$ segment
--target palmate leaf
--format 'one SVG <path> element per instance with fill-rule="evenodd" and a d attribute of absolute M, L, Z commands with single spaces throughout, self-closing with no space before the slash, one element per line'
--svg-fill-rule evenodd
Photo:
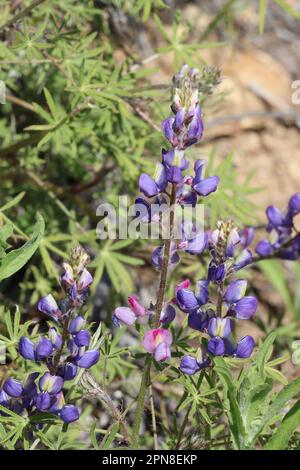
<path fill-rule="evenodd" d="M 37 216 L 37 222 L 35 226 L 34 231 L 30 239 L 21 247 L 6 254 L 2 257 L 0 267 L 0 281 L 7 278 L 11 276 L 22 268 L 34 254 L 38 247 L 41 239 L 44 233 L 45 224 L 42 216 L 39 213 Z"/>

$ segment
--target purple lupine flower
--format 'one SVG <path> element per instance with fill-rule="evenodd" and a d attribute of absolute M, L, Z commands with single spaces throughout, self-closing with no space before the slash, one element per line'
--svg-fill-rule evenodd
<path fill-rule="evenodd" d="M 197 362 L 196 358 L 188 355 L 184 356 L 183 356 L 180 362 L 179 369 L 185 374 L 189 375 L 193 375 L 200 370 L 200 368 Z"/>
<path fill-rule="evenodd" d="M 62 390 L 64 383 L 62 377 L 58 376 L 52 375 L 48 372 L 47 372 L 40 378 L 39 383 L 39 385 L 41 392 L 47 392 L 51 395 L 54 395 L 58 393 Z"/>
<path fill-rule="evenodd" d="M 168 325 L 174 320 L 176 315 L 176 311 L 174 307 L 173 306 L 169 304 L 167 307 L 162 310 L 160 318 L 160 323 L 163 325 Z"/>
<path fill-rule="evenodd" d="M 49 409 L 51 404 L 51 397 L 49 393 L 47 392 L 40 392 L 35 398 L 35 404 L 37 408 L 41 411 L 45 411 Z"/>
<path fill-rule="evenodd" d="M 252 242 L 254 238 L 255 231 L 253 227 L 246 227 L 240 231 L 240 244 L 243 248 L 247 248 Z"/>
<path fill-rule="evenodd" d="M 270 256 L 273 252 L 273 249 L 271 243 L 267 240 L 262 240 L 258 242 L 258 243 L 255 250 L 258 255 L 264 257 Z"/>
<path fill-rule="evenodd" d="M 258 302 L 256 298 L 252 296 L 245 296 L 245 297 L 241 299 L 232 306 L 231 307 L 231 311 L 234 311 L 235 313 L 236 318 L 241 319 L 250 319 L 256 312 L 258 304 Z"/>
<path fill-rule="evenodd" d="M 62 315 L 62 313 L 57 304 L 54 298 L 51 294 L 48 294 L 48 295 L 40 300 L 38 304 L 38 309 L 43 313 L 49 316 L 56 321 L 58 321 Z"/>
<path fill-rule="evenodd" d="M 60 348 L 62 344 L 62 336 L 58 333 L 56 328 L 54 327 L 50 327 L 49 332 L 49 337 L 53 347 L 56 350 Z"/>
<path fill-rule="evenodd" d="M 210 339 L 208 343 L 208 350 L 212 355 L 217 356 L 223 356 L 225 352 L 225 343 L 223 339 L 219 337 L 214 337 Z"/>
<path fill-rule="evenodd" d="M 295 193 L 297 194 L 292 195 L 289 201 L 288 205 L 288 209 L 293 216 L 294 216 L 300 213 L 300 193 Z"/>
<path fill-rule="evenodd" d="M 153 266 L 158 269 L 161 269 L 163 258 L 163 247 L 162 245 L 160 246 L 155 248 L 152 254 L 151 259 Z M 176 245 L 173 241 L 171 244 L 171 253 L 169 263 L 170 265 L 174 265 L 178 263 L 180 259 L 179 254 L 178 254 Z"/>
<path fill-rule="evenodd" d="M 234 281 L 229 284 L 225 292 L 224 296 L 224 300 L 230 304 L 232 304 L 236 302 L 242 298 L 245 294 L 247 286 L 247 281 L 245 280 L 240 279 Z"/>
<path fill-rule="evenodd" d="M 147 197 L 153 197 L 162 192 L 166 189 L 168 183 L 167 178 L 166 170 L 163 164 L 157 163 L 155 174 L 154 178 L 150 177 L 148 174 L 144 173 L 140 176 L 139 183 L 140 191 Z"/>
<path fill-rule="evenodd" d="M 26 337 L 21 337 L 19 343 L 19 351 L 22 357 L 29 360 L 36 361 L 42 361 L 51 356 L 53 352 L 54 348 L 50 340 L 46 338 L 39 337 L 36 345 L 30 340 Z"/>
<path fill-rule="evenodd" d="M 242 358 L 246 358 L 250 357 L 253 351 L 255 344 L 254 339 L 250 336 L 245 336 L 238 342 L 237 347 L 235 354 L 237 357 Z"/>
<path fill-rule="evenodd" d="M 197 194 L 204 197 L 216 191 L 220 180 L 218 176 L 207 177 L 205 178 L 203 177 L 204 167 L 203 160 L 198 160 L 195 164 L 195 176 L 192 182 L 192 187 Z"/>
<path fill-rule="evenodd" d="M 59 413 L 60 418 L 66 423 L 71 423 L 79 419 L 79 411 L 77 407 L 73 405 L 67 405 L 63 406 Z"/>
<path fill-rule="evenodd" d="M 90 340 L 91 336 L 89 331 L 87 330 L 82 330 L 80 331 L 74 335 L 74 340 L 75 344 L 79 347 L 83 347 L 84 346 L 88 347 L 90 343 Z"/>
<path fill-rule="evenodd" d="M 71 334 L 74 335 L 84 328 L 86 324 L 86 321 L 82 316 L 78 316 L 74 318 L 71 321 L 68 329 Z"/>
<path fill-rule="evenodd" d="M 177 246 L 178 250 L 183 250 L 188 253 L 193 255 L 200 254 L 206 249 L 208 242 L 208 236 L 205 232 L 201 231 L 197 231 L 195 225 L 190 226 L 190 223 L 182 223 L 181 226 L 181 240 Z"/>
<path fill-rule="evenodd" d="M 21 383 L 17 380 L 10 378 L 6 380 L 3 386 L 3 390 L 9 397 L 18 398 L 22 396 L 23 392 L 23 387 Z"/>
<path fill-rule="evenodd" d="M 214 260 L 212 260 L 209 265 L 208 272 L 208 280 L 214 282 L 219 282 L 224 280 L 226 273 L 226 263 L 216 264 Z"/>
<path fill-rule="evenodd" d="M 252 253 L 248 248 L 246 248 L 238 255 L 233 264 L 232 267 L 235 271 L 237 271 L 252 263 L 253 258 Z"/>
<path fill-rule="evenodd" d="M 95 350 L 89 350 L 80 355 L 79 355 L 77 360 L 76 361 L 77 366 L 81 368 L 88 369 L 90 368 L 98 362 L 100 355 L 99 351 Z"/>
<path fill-rule="evenodd" d="M 205 331 L 208 327 L 210 319 L 214 316 L 214 311 L 210 309 L 203 311 L 200 308 L 199 310 L 191 312 L 188 317 L 188 326 L 193 329 L 201 332 Z"/>
<path fill-rule="evenodd" d="M 72 380 L 76 377 L 77 373 L 77 366 L 74 364 L 70 362 L 66 362 L 65 364 L 59 366 L 56 374 L 62 377 L 64 381 L 68 381 Z"/>

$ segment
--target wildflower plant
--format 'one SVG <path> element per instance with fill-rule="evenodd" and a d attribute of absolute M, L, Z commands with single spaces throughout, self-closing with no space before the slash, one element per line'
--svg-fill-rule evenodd
<path fill-rule="evenodd" d="M 6 416 L 5 409 L 30 417 L 34 416 L 37 424 L 39 413 L 54 414 L 67 424 L 78 420 L 80 412 L 75 405 L 66 401 L 63 389 L 66 382 L 72 382 L 81 375 L 80 371 L 88 369 L 98 362 L 100 354 L 97 343 L 97 335 L 92 340 L 85 318 L 79 315 L 78 312 L 86 301 L 93 278 L 86 268 L 89 258 L 85 250 L 78 246 L 71 251 L 70 262 L 63 264 L 63 271 L 60 278 L 64 296 L 58 303 L 50 293 L 38 302 L 38 310 L 51 320 L 47 334 L 39 335 L 37 339 L 33 340 L 26 335 L 20 337 L 17 349 L 20 356 L 24 359 L 39 365 L 39 371 L 30 373 L 24 383 L 17 379 L 9 377 L 4 383 L 0 393 L 1 415 Z"/>
<path fill-rule="evenodd" d="M 128 306 L 116 307 L 113 318 L 115 325 L 119 327 L 140 323 L 146 330 L 141 338 L 142 346 L 147 353 L 140 388 L 133 430 L 133 448 L 137 448 L 145 397 L 151 373 L 151 364 L 171 360 L 174 340 L 172 332 L 178 311 L 182 311 L 187 317 L 187 326 L 198 333 L 198 348 L 192 353 L 181 355 L 180 360 L 175 366 L 183 375 L 192 376 L 203 371 L 209 381 L 214 368 L 222 377 L 227 368 L 226 363 L 218 358 L 232 358 L 236 360 L 247 360 L 251 357 L 256 343 L 251 335 L 237 337 L 236 330 L 238 323 L 250 319 L 256 314 L 258 303 L 256 297 L 247 293 L 247 281 L 239 274 L 242 269 L 267 257 L 279 257 L 292 260 L 299 259 L 299 236 L 292 220 L 300 213 L 300 194 L 292 195 L 285 214 L 272 205 L 265 210 L 268 218 L 267 232 L 271 233 L 272 241 L 260 240 L 256 246 L 257 257 L 249 247 L 255 238 L 254 227 L 237 228 L 232 220 L 219 221 L 215 230 L 204 226 L 201 230 L 193 220 L 185 221 L 181 224 L 180 239 L 175 236 L 175 216 L 176 208 L 194 207 L 217 190 L 220 180 L 218 176 L 205 176 L 206 161 L 202 159 L 195 160 L 191 173 L 191 163 L 187 157 L 188 149 L 201 140 L 204 128 L 200 101 L 203 77 L 207 76 L 207 70 L 201 75 L 198 70 L 185 65 L 173 79 L 172 115 L 162 122 L 162 131 L 170 146 L 162 151 L 162 160 L 157 163 L 153 176 L 143 172 L 139 179 L 139 187 L 142 194 L 136 200 L 136 217 L 144 223 L 158 222 L 162 236 L 162 244 L 154 249 L 150 260 L 159 273 L 159 282 L 156 303 L 144 307 L 135 295 L 128 296 Z M 198 280 L 194 289 L 189 279 L 185 279 L 176 284 L 174 295 L 170 298 L 166 297 L 169 272 L 180 262 L 180 253 L 183 251 L 193 256 L 201 256 L 205 264 L 205 277 Z M 238 448 L 246 446 L 244 439 L 245 428 L 234 444 Z M 218 80 L 212 70 L 213 82 L 217 84 Z M 164 206 L 162 210 L 157 210 L 158 203 Z M 178 343 L 174 345 L 178 358 Z M 160 216 L 167 211 L 167 217 Z M 228 382 L 225 387 L 232 387 Z M 204 380 L 201 374 L 200 383 Z"/>

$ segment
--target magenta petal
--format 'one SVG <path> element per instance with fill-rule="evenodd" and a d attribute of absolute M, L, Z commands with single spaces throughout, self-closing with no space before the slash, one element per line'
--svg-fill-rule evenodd
<path fill-rule="evenodd" d="M 142 344 L 146 351 L 150 353 L 154 353 L 155 349 L 163 342 L 170 346 L 172 343 L 172 337 L 171 333 L 167 330 L 162 329 L 158 328 L 159 329 L 152 329 L 145 333 Z"/>
<path fill-rule="evenodd" d="M 136 316 L 144 316 L 146 312 L 146 311 L 145 307 L 140 304 L 136 296 L 133 295 L 128 297 L 128 302 L 130 306 L 132 311 L 134 312 Z"/>

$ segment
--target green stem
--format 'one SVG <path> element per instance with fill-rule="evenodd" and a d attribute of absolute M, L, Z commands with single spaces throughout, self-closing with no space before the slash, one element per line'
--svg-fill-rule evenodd
<path fill-rule="evenodd" d="M 146 358 L 143 375 L 142 376 L 139 394 L 138 399 L 136 412 L 135 417 L 133 428 L 132 439 L 132 449 L 137 451 L 138 447 L 138 441 L 140 428 L 144 406 L 145 397 L 149 382 L 151 365 L 152 361 L 152 357 L 149 353 Z"/>

